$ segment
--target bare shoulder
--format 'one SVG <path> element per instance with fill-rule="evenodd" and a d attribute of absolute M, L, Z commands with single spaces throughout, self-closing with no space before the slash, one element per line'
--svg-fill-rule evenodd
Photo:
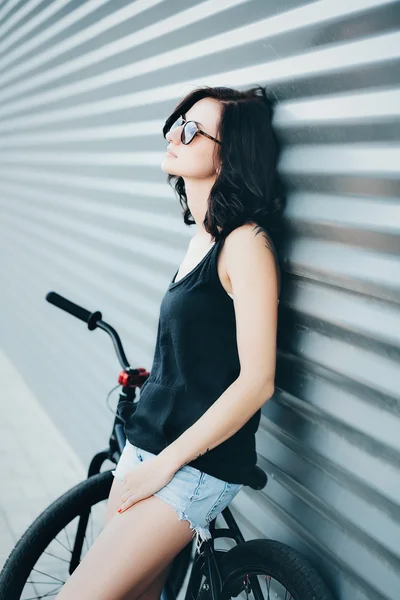
<path fill-rule="evenodd" d="M 264 228 L 255 223 L 246 223 L 236 228 L 226 237 L 224 246 L 226 246 L 225 257 L 226 273 L 229 278 L 229 262 L 240 259 L 242 253 L 246 253 L 256 260 L 269 264 L 276 268 L 276 251 L 273 243 L 270 237 Z"/>
<path fill-rule="evenodd" d="M 225 244 L 232 245 L 245 245 L 252 244 L 252 247 L 266 247 L 270 249 L 273 245 L 272 240 L 264 228 L 256 223 L 246 223 L 236 228 L 226 237 Z"/>

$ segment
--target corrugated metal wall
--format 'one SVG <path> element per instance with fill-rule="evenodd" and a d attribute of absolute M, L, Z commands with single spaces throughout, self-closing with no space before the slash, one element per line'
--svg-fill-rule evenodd
<path fill-rule="evenodd" d="M 160 299 L 183 256 L 192 231 L 182 223 L 179 205 L 159 166 L 166 146 L 160 129 L 168 113 L 181 97 L 196 85 L 227 85 L 240 88 L 259 83 L 268 85 L 280 100 L 275 119 L 284 147 L 280 168 L 288 188 L 287 235 L 284 254 L 286 286 L 280 305 L 279 351 L 275 395 L 265 406 L 258 438 L 259 463 L 271 476 L 264 492 L 244 491 L 232 503 L 246 538 L 266 536 L 286 541 L 306 554 L 320 569 L 341 600 L 397 599 L 400 588 L 400 421 L 400 324 L 399 93 L 400 2 L 357 0 L 314 2 L 263 0 L 162 0 L 10 1 L 0 4 L 0 137 L 2 290 L 1 299 L 2 341 L 9 355 L 51 415 L 86 462 L 107 441 L 112 419 L 104 399 L 120 371 L 111 344 L 100 331 L 89 333 L 83 325 L 45 303 L 45 295 L 51 288 L 92 310 L 98 309 L 121 332 L 131 363 L 151 368 Z"/>

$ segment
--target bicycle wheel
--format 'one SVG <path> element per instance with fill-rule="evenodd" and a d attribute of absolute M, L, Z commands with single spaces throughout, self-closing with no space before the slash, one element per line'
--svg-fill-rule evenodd
<path fill-rule="evenodd" d="M 334 600 L 334 597 L 314 567 L 294 549 L 277 541 L 266 539 L 248 540 L 234 547 L 226 553 L 218 553 L 218 561 L 222 582 L 221 600 L 236 598 L 248 600 L 296 600 Z"/>
<path fill-rule="evenodd" d="M 31 600 L 55 597 L 69 576 L 78 565 L 103 527 L 107 501 L 113 479 L 110 469 L 92 476 L 73 487 L 56 500 L 42 513 L 35 520 L 26 531 L 16 545 L 7 560 L 0 574 L 0 600 Z M 167 582 L 177 594 L 180 590 L 191 558 L 192 544 L 188 544 L 175 558 Z"/>

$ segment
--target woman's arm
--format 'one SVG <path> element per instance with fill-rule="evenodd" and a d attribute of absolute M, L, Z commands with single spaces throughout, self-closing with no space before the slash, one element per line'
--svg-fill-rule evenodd
<path fill-rule="evenodd" d="M 159 460 L 168 465 L 167 469 L 176 470 L 214 448 L 238 431 L 273 394 L 276 362 L 276 346 L 278 303 L 278 278 L 275 259 L 262 233 L 255 234 L 254 225 L 246 224 L 232 231 L 225 241 L 226 270 L 231 282 L 234 301 L 238 350 L 241 368 L 239 376 L 195 423 L 158 455 Z"/>

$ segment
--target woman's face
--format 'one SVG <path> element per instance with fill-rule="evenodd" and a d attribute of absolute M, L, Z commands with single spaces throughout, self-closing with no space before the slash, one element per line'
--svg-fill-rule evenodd
<path fill-rule="evenodd" d="M 213 163 L 213 154 L 215 151 L 216 142 L 199 133 L 195 135 L 194 139 L 187 145 L 183 144 L 180 139 L 182 130 L 182 126 L 166 133 L 166 140 L 169 142 L 167 148 L 176 156 L 166 153 L 161 164 L 161 169 L 165 172 L 172 175 L 181 176 L 186 179 L 203 179 L 215 177 L 217 165 Z M 196 103 L 188 110 L 186 114 L 182 115 L 185 121 L 191 120 L 196 121 L 201 130 L 218 139 L 217 131 L 217 127 L 220 117 L 221 106 L 219 102 L 211 98 L 203 98 Z"/>

